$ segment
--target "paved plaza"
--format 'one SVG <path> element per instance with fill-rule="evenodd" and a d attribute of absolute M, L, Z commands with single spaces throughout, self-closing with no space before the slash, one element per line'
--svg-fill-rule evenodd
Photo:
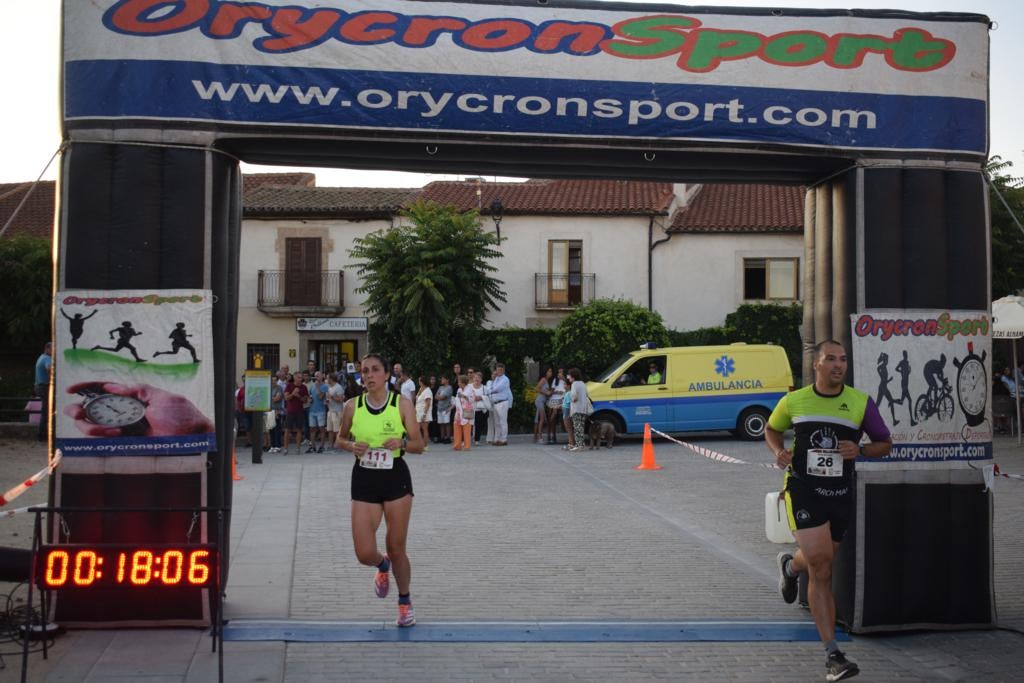
<path fill-rule="evenodd" d="M 764 539 L 764 494 L 778 487 L 782 473 L 758 467 L 712 462 L 665 440 L 654 442 L 660 471 L 635 471 L 642 451 L 640 440 L 620 442 L 614 449 L 573 453 L 516 437 L 507 448 L 482 447 L 461 454 L 436 444 L 424 455 L 409 456 L 416 493 L 408 547 L 413 566 L 412 594 L 420 627 L 480 628 L 573 623 L 606 625 L 608 629 L 649 622 L 810 622 L 809 612 L 782 602 L 776 591 L 775 555 L 781 547 Z M 727 642 L 479 642 L 466 637 L 445 642 L 224 642 L 226 681 L 553 681 L 558 680 L 823 681 L 823 654 L 819 643 L 751 639 Z M 232 525 L 232 553 L 225 612 L 233 625 L 276 622 L 369 625 L 390 632 L 396 609 L 393 596 L 381 601 L 372 595 L 372 571 L 355 562 L 349 531 L 349 454 L 265 456 L 263 465 L 252 465 L 249 450 L 240 449 Z M 1024 557 L 1024 480 L 998 479 L 995 497 L 995 561 L 997 604 L 1002 630 L 855 636 L 842 647 L 861 668 L 863 681 L 1020 681 L 1024 659 L 1024 609 L 1020 567 Z M 48 659 L 31 654 L 29 681 L 205 682 L 216 679 L 217 664 L 207 633 L 188 629 L 71 631 L 57 639 Z M 38 468 L 43 452 L 38 445 L 7 440 L 0 446 L 23 472 L 4 464 L 4 488 Z M 772 457 L 762 445 L 703 435 L 691 441 L 758 464 Z M 995 460 L 1005 472 L 1024 473 L 1024 451 L 1013 438 L 999 437 Z M 0 545 L 28 545 L 26 516 L 0 520 Z M 21 662 L 7 643 L 0 681 L 18 680 Z M 34 489 L 14 505 L 43 501 L 46 492 Z"/>

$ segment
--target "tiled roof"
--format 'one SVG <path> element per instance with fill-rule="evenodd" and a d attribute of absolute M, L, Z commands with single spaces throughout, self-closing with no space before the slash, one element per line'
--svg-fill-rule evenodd
<path fill-rule="evenodd" d="M 277 173 L 243 174 L 243 186 L 244 190 L 269 185 L 277 185 L 307 187 L 315 187 L 315 174 L 306 172 L 294 172 L 292 173 Z"/>
<path fill-rule="evenodd" d="M 488 214 L 491 203 L 500 198 L 504 215 L 666 215 L 673 196 L 671 184 L 644 181 L 594 180 L 532 180 L 524 182 L 507 182 L 497 183 L 468 181 L 441 181 L 430 183 L 409 201 L 422 199 L 462 210 L 482 208 L 482 214 Z M 476 193 L 479 186 L 481 193 L 479 199 Z"/>
<path fill-rule="evenodd" d="M 267 185 L 245 188 L 243 200 L 243 215 L 248 218 L 259 217 L 325 217 L 358 219 L 389 218 L 395 214 L 415 189 L 386 188 L 352 188 L 275 186 Z"/>
<path fill-rule="evenodd" d="M 31 193 L 5 234 L 4 238 L 25 234 L 52 239 L 54 226 L 56 181 L 41 181 Z M 32 181 L 22 183 L 0 184 L 0 227 L 4 226 L 31 187 Z"/>
<path fill-rule="evenodd" d="M 755 184 L 708 184 L 702 186 L 686 207 L 682 208 L 676 212 L 669 228 L 669 232 L 690 232 L 713 233 L 742 232 L 802 232 L 804 220 L 804 201 L 805 187 Z"/>
<path fill-rule="evenodd" d="M 414 200 L 424 199 L 466 210 L 482 206 L 486 215 L 494 198 L 501 198 L 505 215 L 664 215 L 672 202 L 672 186 L 668 183 L 596 180 L 534 180 L 518 183 L 480 183 L 481 195 L 478 205 L 475 181 L 443 181 L 431 183 L 421 190 L 402 188 L 320 188 L 309 185 L 315 177 L 307 173 L 244 175 L 244 217 L 331 217 L 357 219 L 389 218 Z M 804 188 L 795 186 L 710 184 L 702 186 L 688 206 L 675 213 L 669 230 L 675 232 L 727 233 L 732 232 L 803 232 Z M 43 180 L 34 190 L 4 237 L 29 234 L 50 238 L 53 230 L 56 182 Z M 0 184 L 0 225 L 5 223 L 32 183 Z"/>

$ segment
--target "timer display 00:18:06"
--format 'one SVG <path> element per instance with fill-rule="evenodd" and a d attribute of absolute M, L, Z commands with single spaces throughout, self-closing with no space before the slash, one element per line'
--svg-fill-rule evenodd
<path fill-rule="evenodd" d="M 39 586 L 47 589 L 141 587 L 173 587 L 177 586 L 208 587 L 214 584 L 216 568 L 216 552 L 212 546 L 191 546 L 148 548 L 129 547 L 45 546 L 38 555 L 36 567 Z"/>

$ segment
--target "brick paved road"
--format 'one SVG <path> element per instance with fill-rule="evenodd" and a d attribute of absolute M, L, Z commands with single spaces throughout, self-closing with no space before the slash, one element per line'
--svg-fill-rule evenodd
<path fill-rule="evenodd" d="M 419 621 L 789 619 L 809 619 L 805 611 L 783 604 L 775 592 L 774 546 L 763 538 L 763 496 L 778 485 L 778 472 L 710 462 L 663 441 L 655 446 L 661 472 L 637 472 L 641 444 L 635 441 L 575 456 L 557 448 L 522 443 L 459 454 L 438 447 L 411 459 L 416 493 L 409 548 L 414 565 L 413 593 Z M 229 681 L 533 680 L 822 680 L 823 656 L 815 643 L 536 644 L 532 643 L 289 644 L 228 642 L 224 650 Z M 248 452 L 239 450 L 240 472 L 247 478 L 237 484 L 233 528 L 233 555 L 227 607 L 228 617 L 380 621 L 393 619 L 394 602 L 372 597 L 371 571 L 355 563 L 349 535 L 348 456 L 264 456 L 265 465 L 250 466 Z M 33 661 L 33 679 L 55 681 L 208 681 L 216 669 L 207 638 L 192 631 L 77 632 L 59 640 L 50 662 Z M 857 637 L 846 648 L 863 669 L 862 680 L 1019 680 L 1024 664 L 1023 636 L 1005 630 Z M 1024 481 L 998 480 L 995 501 L 996 583 L 1001 623 L 1024 629 L 1024 601 L 1019 568 L 1024 560 Z M 695 442 L 751 461 L 766 462 L 770 456 L 762 445 L 703 437 Z M 996 460 L 1006 472 L 1024 472 L 1024 450 L 1008 439 L 996 443 Z M 0 672 L 0 681 L 15 680 L 10 669 Z"/>
<path fill-rule="evenodd" d="M 551 447 L 522 444 L 505 449 L 481 448 L 465 455 L 439 449 L 412 460 L 417 496 L 410 536 L 410 553 L 414 563 L 414 596 L 420 620 L 605 619 L 806 619 L 806 612 L 781 603 L 775 591 L 774 547 L 763 536 L 763 495 L 777 486 L 779 474 L 763 469 L 712 463 L 669 443 L 658 444 L 656 453 L 665 470 L 637 473 L 641 444 L 632 441 L 615 449 L 575 455 Z M 823 660 L 817 644 L 752 643 L 748 644 L 556 645 L 515 644 L 287 645 L 286 680 L 388 679 L 547 680 L 563 679 L 820 680 Z M 370 593 L 370 571 L 355 565 L 348 538 L 347 467 L 322 460 L 303 463 L 294 583 L 288 615 L 296 619 L 390 619 L 393 601 L 377 601 Z M 1012 680 L 1024 662 L 1019 636 L 1004 631 L 856 638 L 849 649 L 873 680 Z M 1010 555 L 1020 558 L 1021 546 L 1011 541 L 1024 508 L 1024 482 L 1001 481 L 996 498 L 1000 612 L 1005 623 L 1024 625 L 1024 613 Z M 701 443 L 753 462 L 766 462 L 770 456 L 761 445 L 707 437 Z M 1002 467 L 1012 470 L 1024 458 L 1006 455 Z"/>

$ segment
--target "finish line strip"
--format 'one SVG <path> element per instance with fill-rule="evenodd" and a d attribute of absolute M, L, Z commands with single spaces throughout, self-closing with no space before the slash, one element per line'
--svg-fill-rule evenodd
<path fill-rule="evenodd" d="M 271 620 L 234 619 L 224 626 L 223 637 L 224 641 L 343 642 L 416 642 L 456 643 L 536 642 L 540 643 L 655 642 L 817 642 L 820 638 L 812 621 L 622 621 L 618 622 L 592 621 L 422 622 L 411 628 L 399 628 L 388 622 Z M 836 632 L 836 641 L 850 641 L 846 633 Z"/>

